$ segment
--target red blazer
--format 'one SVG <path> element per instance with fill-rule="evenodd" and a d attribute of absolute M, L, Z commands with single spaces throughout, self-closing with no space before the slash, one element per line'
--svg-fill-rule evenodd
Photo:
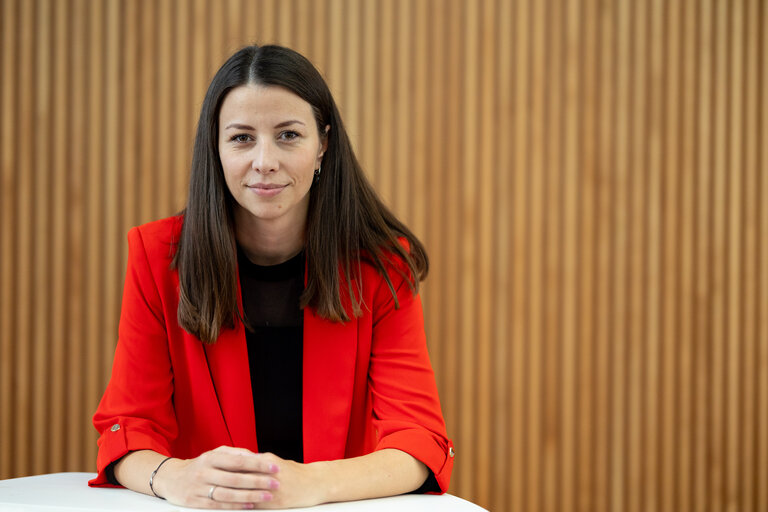
<path fill-rule="evenodd" d="M 224 329 L 216 343 L 208 346 L 182 329 L 177 323 L 178 273 L 169 268 L 183 219 L 175 216 L 134 228 L 128 234 L 129 256 L 117 345 L 111 379 L 92 421 L 100 434 L 97 462 L 98 476 L 89 483 L 95 486 L 108 485 L 104 468 L 130 451 L 148 449 L 170 456 L 189 459 L 223 444 L 258 451 L 258 446 L 244 327 L 239 322 L 234 329 Z M 320 318 L 309 308 L 304 309 L 303 398 L 303 437 L 305 462 L 354 457 L 385 448 L 397 448 L 410 454 L 431 468 L 443 493 L 447 490 L 453 463 L 452 443 L 447 437 L 434 378 L 427 351 L 421 303 L 394 267 L 388 271 L 401 305 L 395 310 L 393 297 L 383 277 L 371 266 L 363 263 L 361 273 L 364 315 L 342 324 Z"/>

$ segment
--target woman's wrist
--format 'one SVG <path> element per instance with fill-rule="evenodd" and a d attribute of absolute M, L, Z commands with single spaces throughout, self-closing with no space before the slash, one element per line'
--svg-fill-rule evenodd
<path fill-rule="evenodd" d="M 161 495 L 157 494 L 156 490 L 154 488 L 154 483 L 155 477 L 158 472 L 163 465 L 167 462 L 173 458 L 169 456 L 163 459 L 156 467 L 151 474 L 149 480 L 149 487 L 154 496 L 159 498 L 164 499 Z"/>
<path fill-rule="evenodd" d="M 304 466 L 308 474 L 318 504 L 334 502 L 339 501 L 338 494 L 339 489 L 334 478 L 333 461 L 319 461 L 306 464 Z"/>
<path fill-rule="evenodd" d="M 152 489 L 156 495 L 164 499 L 168 499 L 168 485 L 171 480 L 172 482 L 173 475 L 179 468 L 183 466 L 185 462 L 183 459 L 173 458 L 169 458 L 166 462 L 162 463 L 161 466 L 154 477 Z"/>

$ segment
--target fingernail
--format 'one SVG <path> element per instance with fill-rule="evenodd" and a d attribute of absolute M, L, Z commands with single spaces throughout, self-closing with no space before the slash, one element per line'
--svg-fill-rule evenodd
<path fill-rule="evenodd" d="M 243 509 L 255 509 L 255 504 L 251 503 L 247 503 L 243 505 Z"/>
<path fill-rule="evenodd" d="M 265 492 L 265 493 L 262 494 L 262 501 L 271 501 L 273 497 L 274 496 L 270 493 Z"/>
<path fill-rule="evenodd" d="M 270 481 L 269 485 L 270 489 L 278 489 L 280 486 L 280 482 L 276 480 L 270 480 Z"/>
<path fill-rule="evenodd" d="M 279 471 L 279 467 L 275 464 L 271 464 L 270 467 L 270 472 L 275 473 L 276 473 Z"/>

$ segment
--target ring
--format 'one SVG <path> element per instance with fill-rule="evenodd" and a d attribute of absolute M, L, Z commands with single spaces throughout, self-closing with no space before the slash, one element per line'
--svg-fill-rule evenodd
<path fill-rule="evenodd" d="M 214 501 L 213 496 L 214 491 L 217 487 L 218 486 L 214 485 L 210 487 L 207 497 L 211 500 Z"/>

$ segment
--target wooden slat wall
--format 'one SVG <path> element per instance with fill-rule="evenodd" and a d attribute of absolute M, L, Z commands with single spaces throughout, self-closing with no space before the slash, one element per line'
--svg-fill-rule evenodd
<path fill-rule="evenodd" d="M 431 252 L 432 272 L 423 289 L 430 347 L 448 426 L 458 448 L 452 491 L 493 510 L 567 511 L 768 510 L 768 132 L 768 6 L 764 0 L 606 1 L 310 0 L 278 1 L 232 0 L 0 0 L 0 102 L 0 478 L 94 468 L 96 445 L 90 418 L 108 378 L 115 343 L 128 227 L 173 213 L 183 206 L 191 145 L 201 99 L 214 70 L 231 51 L 250 41 L 283 43 L 305 53 L 323 71 L 335 93 L 363 164 L 383 197 L 423 239 Z"/>

